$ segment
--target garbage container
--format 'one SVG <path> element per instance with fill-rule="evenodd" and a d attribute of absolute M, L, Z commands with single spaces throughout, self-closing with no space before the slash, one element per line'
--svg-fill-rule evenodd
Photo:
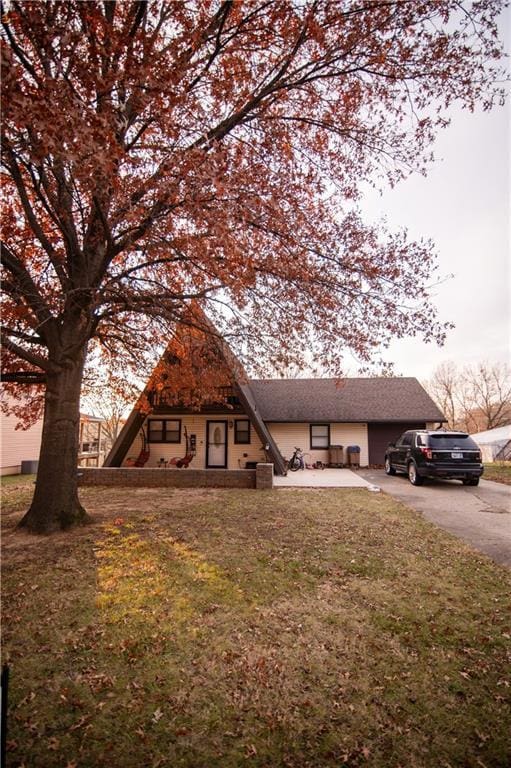
<path fill-rule="evenodd" d="M 329 467 L 343 467 L 343 445 L 329 445 Z"/>
<path fill-rule="evenodd" d="M 347 447 L 347 460 L 348 466 L 353 467 L 360 467 L 360 446 L 352 445 Z"/>
<path fill-rule="evenodd" d="M 38 460 L 21 460 L 21 474 L 37 474 L 38 470 Z"/>

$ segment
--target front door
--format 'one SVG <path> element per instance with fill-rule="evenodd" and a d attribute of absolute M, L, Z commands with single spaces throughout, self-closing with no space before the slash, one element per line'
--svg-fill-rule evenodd
<path fill-rule="evenodd" d="M 227 421 L 207 421 L 206 459 L 206 468 L 227 468 Z"/>

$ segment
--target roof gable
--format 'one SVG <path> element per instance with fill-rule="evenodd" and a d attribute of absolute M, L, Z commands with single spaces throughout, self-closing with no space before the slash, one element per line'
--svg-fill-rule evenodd
<path fill-rule="evenodd" d="M 192 303 L 188 309 L 183 323 L 177 326 L 175 332 L 160 360 L 155 367 L 142 394 L 126 422 L 105 461 L 103 466 L 120 466 L 138 431 L 142 428 L 145 418 L 152 410 L 153 394 L 162 394 L 170 406 L 179 404 L 182 393 L 186 391 L 186 405 L 197 408 L 203 403 L 218 396 L 218 388 L 231 383 L 238 392 L 245 411 L 274 464 L 276 473 L 285 473 L 285 463 L 279 450 L 257 408 L 246 373 L 226 342 L 222 339 L 197 303 Z"/>

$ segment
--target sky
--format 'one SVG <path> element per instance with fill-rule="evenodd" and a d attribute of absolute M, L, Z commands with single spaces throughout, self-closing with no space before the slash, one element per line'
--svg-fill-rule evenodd
<path fill-rule="evenodd" d="M 454 322 L 457 327 L 449 332 L 444 347 L 424 343 L 419 339 L 395 340 L 384 356 L 387 361 L 394 361 L 395 374 L 428 379 L 442 362 L 450 360 L 462 366 L 480 362 L 511 362 L 511 107 L 509 98 L 505 107 L 496 107 L 488 113 L 451 110 L 451 126 L 439 133 L 434 148 L 437 159 L 426 177 L 413 176 L 382 195 L 368 188 L 361 205 L 365 218 L 375 221 L 385 215 L 390 229 L 407 227 L 411 239 L 431 238 L 435 242 L 440 278 L 453 275 L 432 289 L 431 297 L 439 312 L 439 319 Z M 510 49 L 511 15 L 510 11 L 502 26 L 508 52 Z"/>

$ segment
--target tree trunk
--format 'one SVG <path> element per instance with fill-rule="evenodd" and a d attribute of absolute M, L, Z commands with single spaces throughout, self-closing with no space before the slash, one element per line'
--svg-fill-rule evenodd
<path fill-rule="evenodd" d="M 88 522 L 90 518 L 80 503 L 78 497 L 78 472 L 77 468 L 79 443 L 80 396 L 86 348 L 78 352 L 77 359 L 66 361 L 66 365 L 54 374 L 48 374 L 45 401 L 43 429 L 38 471 L 34 495 L 30 508 L 22 519 L 20 525 L 35 533 L 48 533 Z"/>

